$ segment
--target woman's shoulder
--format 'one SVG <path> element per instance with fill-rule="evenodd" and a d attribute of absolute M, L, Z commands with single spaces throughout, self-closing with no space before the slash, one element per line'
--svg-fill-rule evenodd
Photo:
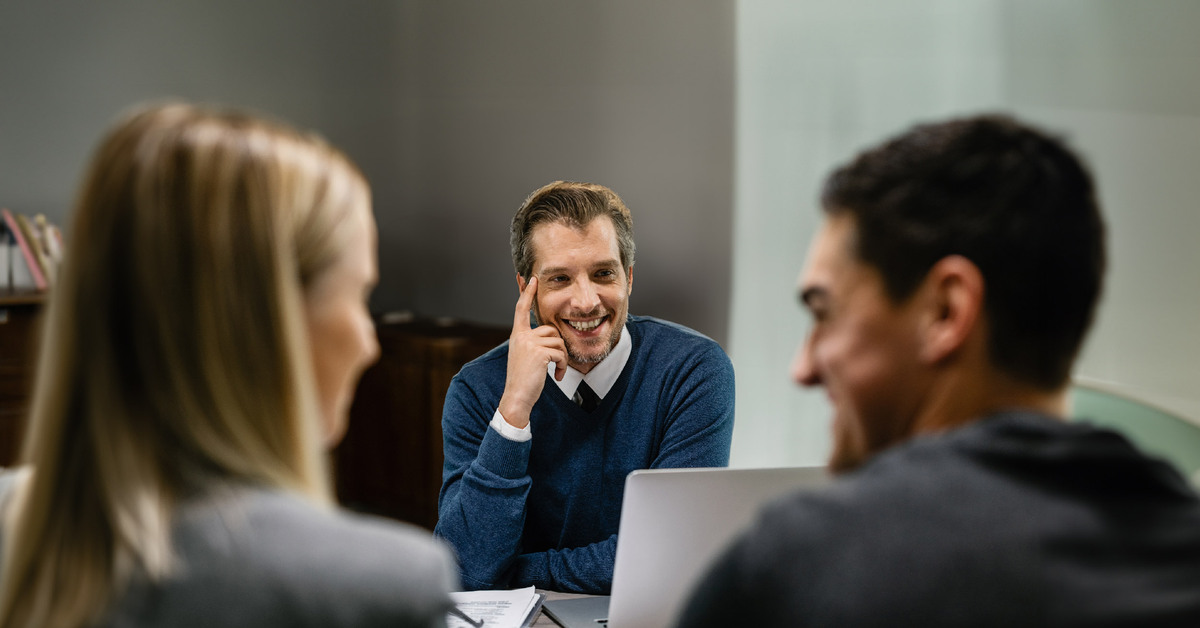
<path fill-rule="evenodd" d="M 227 597 L 231 606 L 245 605 L 238 613 L 273 612 L 267 605 L 284 601 L 294 625 L 369 625 L 382 624 L 419 625 L 440 621 L 451 604 L 448 592 L 458 588 L 457 570 L 450 550 L 426 531 L 411 525 L 319 506 L 288 492 L 257 489 L 245 489 L 191 501 L 179 508 L 174 537 L 179 562 L 178 577 L 166 585 L 191 589 L 196 585 L 206 590 L 192 590 L 191 595 Z M 210 599 L 208 603 L 223 604 L 221 599 Z"/>

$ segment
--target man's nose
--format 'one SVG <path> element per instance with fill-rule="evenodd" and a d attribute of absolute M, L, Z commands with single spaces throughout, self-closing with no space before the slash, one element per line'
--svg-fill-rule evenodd
<path fill-rule="evenodd" d="M 821 385 L 822 381 L 813 358 L 813 337 L 811 333 L 806 336 L 804 341 L 798 348 L 791 367 L 791 375 L 794 382 L 798 385 L 808 387 Z"/>
<path fill-rule="evenodd" d="M 581 312 L 591 312 L 599 306 L 600 302 L 596 288 L 590 280 L 575 281 L 572 297 L 572 309 Z"/>

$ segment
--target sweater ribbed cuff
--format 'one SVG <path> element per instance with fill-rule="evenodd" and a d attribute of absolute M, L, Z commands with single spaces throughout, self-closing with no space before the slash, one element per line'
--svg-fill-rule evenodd
<path fill-rule="evenodd" d="M 485 433 L 477 458 L 477 462 L 490 471 L 501 477 L 509 479 L 518 479 L 527 475 L 528 464 L 531 447 L 531 441 L 518 442 L 507 439 L 494 429 L 487 429 Z"/>

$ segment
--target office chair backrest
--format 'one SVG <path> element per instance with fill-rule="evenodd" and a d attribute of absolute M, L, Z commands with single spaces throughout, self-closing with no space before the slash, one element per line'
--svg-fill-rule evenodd
<path fill-rule="evenodd" d="M 1175 465 L 1194 486 L 1200 487 L 1200 420 L 1192 421 L 1160 407 L 1100 383 L 1076 380 L 1071 387 L 1072 416 L 1121 432 L 1147 453 L 1158 456 Z"/>

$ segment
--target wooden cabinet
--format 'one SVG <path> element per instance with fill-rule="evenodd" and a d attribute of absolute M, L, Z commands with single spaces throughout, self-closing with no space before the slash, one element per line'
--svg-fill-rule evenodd
<path fill-rule="evenodd" d="M 347 507 L 413 523 L 431 529 L 437 521 L 437 497 L 441 482 L 442 453 L 441 418 L 444 397 L 451 379 L 463 365 L 509 338 L 509 329 L 439 319 L 435 320 L 406 320 L 376 325 L 382 354 L 379 361 L 364 373 L 350 412 L 350 423 L 344 440 L 334 452 L 338 499 Z"/>
<path fill-rule="evenodd" d="M 44 298 L 41 294 L 0 291 L 0 467 L 9 466 L 15 463 L 18 455 L 32 391 L 40 315 Z"/>

